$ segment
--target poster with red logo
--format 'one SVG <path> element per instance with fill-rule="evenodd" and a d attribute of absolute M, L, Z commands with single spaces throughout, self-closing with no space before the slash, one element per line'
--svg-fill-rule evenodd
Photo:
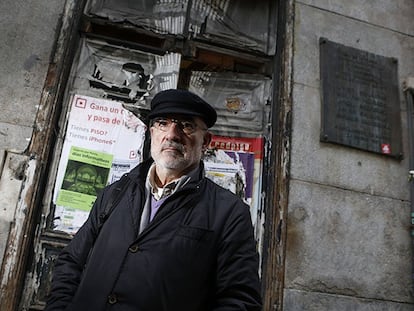
<path fill-rule="evenodd" d="M 53 202 L 56 206 L 54 218 L 54 229 L 66 232 L 71 234 L 77 231 L 87 218 L 98 193 L 107 185 L 115 181 L 142 161 L 142 156 L 146 127 L 144 123 L 118 102 L 79 95 L 75 95 L 72 100 L 65 138 L 63 145 L 54 191 Z"/>
<path fill-rule="evenodd" d="M 253 138 L 218 136 L 213 136 L 206 154 L 204 158 L 204 162 L 206 171 L 206 176 L 225 188 L 228 189 L 243 199 L 250 207 L 253 224 L 257 218 L 257 214 L 260 208 L 261 186 L 261 175 L 263 160 L 263 153 L 264 141 L 263 137 Z"/>

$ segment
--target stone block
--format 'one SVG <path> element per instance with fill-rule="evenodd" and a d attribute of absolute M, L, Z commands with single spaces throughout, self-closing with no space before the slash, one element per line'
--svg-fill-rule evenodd
<path fill-rule="evenodd" d="M 413 311 L 413 305 L 395 302 L 388 302 L 364 299 L 356 297 L 352 297 L 333 295 L 315 292 L 310 292 L 287 289 L 284 293 L 284 311 L 348 311 L 391 311 L 389 310 L 398 311 Z"/>
<path fill-rule="evenodd" d="M 0 174 L 0 260 L 0 266 L 3 259 L 3 255 L 7 244 L 9 234 L 10 226 L 14 221 L 16 208 L 24 177 L 24 172 L 28 157 L 22 155 L 10 153 L 5 153 L 5 161 Z"/>
<path fill-rule="evenodd" d="M 15 1 L 5 0 L 0 2 L 0 12 L 6 12 L 1 14 L 0 23 L 0 41 L 8 43 L 0 45 L 0 53 L 2 57 L 0 63 L 0 98 L 0 108 L 2 112 L 0 116 L 0 122 L 29 126 L 33 125 L 39 103 L 55 40 L 55 33 L 65 1 L 36 1 L 32 0 L 26 1 L 19 0 Z"/>
<path fill-rule="evenodd" d="M 311 182 L 325 184 L 375 195 L 385 196 L 398 199 L 409 200 L 408 157 L 401 161 L 385 156 L 331 143 L 320 142 L 321 114 L 321 102 L 319 89 L 296 84 L 293 95 L 294 105 L 292 127 L 291 177 L 295 179 L 304 180 Z M 402 126 L 406 129 L 405 122 L 406 114 L 402 113 Z M 405 150 L 408 150 L 405 143 Z"/>
<path fill-rule="evenodd" d="M 8 150 L 16 152 L 21 152 L 25 150 L 29 144 L 33 129 L 32 127 L 28 127 L 7 123 L 0 122 L 0 150 Z"/>
<path fill-rule="evenodd" d="M 412 263 L 413 253 L 410 235 L 410 203 L 401 200 L 381 197 L 300 181 L 291 181 L 290 189 L 287 236 L 286 272 L 285 287 L 293 289 L 393 301 L 414 303 L 412 272 Z"/>
<path fill-rule="evenodd" d="M 301 3 L 329 11 L 336 15 L 338 14 L 350 17 L 354 19 L 364 21 L 371 24 L 379 26 L 410 35 L 414 35 L 414 25 L 413 21 L 414 11 L 414 5 L 412 1 L 402 0 L 395 0 L 391 1 L 387 0 L 376 0 L 375 2 L 354 0 L 349 0 L 345 2 L 341 0 L 302 0 Z"/>
<path fill-rule="evenodd" d="M 405 35 L 382 27 L 370 24 L 344 16 L 299 3 L 296 6 L 294 70 L 294 79 L 296 83 L 305 84 L 310 86 L 319 88 L 320 84 L 319 69 L 319 38 L 323 37 L 334 42 L 379 55 L 387 57 L 392 57 L 398 60 L 399 79 L 398 84 L 402 87 L 402 81 L 412 74 L 412 68 L 414 68 L 414 60 L 412 56 L 414 49 L 414 37 Z M 353 8 L 348 3 L 343 7 Z M 407 4 L 407 6 L 413 7 L 414 4 Z M 398 16 L 391 17 L 395 19 L 401 18 Z M 393 2 L 390 2 L 390 5 L 396 6 Z M 358 9 L 358 4 L 354 6 Z"/>

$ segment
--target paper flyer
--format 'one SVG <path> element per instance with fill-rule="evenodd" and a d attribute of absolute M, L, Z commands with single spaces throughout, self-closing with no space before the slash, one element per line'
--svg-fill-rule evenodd
<path fill-rule="evenodd" d="M 72 100 L 68 123 L 56 180 L 53 201 L 56 207 L 54 218 L 54 229 L 72 234 L 77 231 L 87 218 L 98 193 L 107 185 L 115 181 L 142 161 L 142 154 L 146 128 L 145 124 L 129 111 L 123 108 L 121 103 L 109 100 L 95 98 L 87 96 L 75 95 Z"/>
<path fill-rule="evenodd" d="M 112 155 L 72 146 L 70 151 L 64 176 L 62 185 L 58 194 L 56 204 L 63 206 L 68 206 L 85 211 L 89 211 L 94 202 L 99 191 L 103 189 L 106 185 L 113 158 Z"/>
<path fill-rule="evenodd" d="M 209 150 L 204 159 L 204 162 L 207 176 L 218 184 L 238 195 L 250 206 L 253 224 L 257 219 L 257 214 L 260 207 L 261 189 L 261 175 L 263 156 L 263 147 L 264 141 L 262 137 L 256 138 L 230 137 L 220 136 L 213 136 L 209 146 Z"/>

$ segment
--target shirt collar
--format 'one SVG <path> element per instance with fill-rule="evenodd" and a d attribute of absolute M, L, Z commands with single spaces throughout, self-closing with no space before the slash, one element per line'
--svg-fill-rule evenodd
<path fill-rule="evenodd" d="M 175 192 L 177 190 L 181 188 L 186 184 L 192 179 L 194 179 L 198 176 L 199 168 L 198 167 L 191 171 L 186 175 L 181 176 L 181 177 L 170 182 L 163 187 L 158 187 L 155 181 L 155 163 L 153 163 L 150 168 L 147 176 L 146 183 L 147 189 L 149 189 L 151 193 L 156 200 L 159 200 L 168 196 Z"/>

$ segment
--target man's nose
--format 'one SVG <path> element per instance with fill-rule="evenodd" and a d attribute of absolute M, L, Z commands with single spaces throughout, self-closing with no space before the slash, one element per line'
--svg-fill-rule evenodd
<path fill-rule="evenodd" d="M 169 138 L 176 137 L 180 137 L 184 134 L 179 125 L 175 122 L 171 122 L 171 124 L 169 128 L 167 130 L 167 135 Z"/>

